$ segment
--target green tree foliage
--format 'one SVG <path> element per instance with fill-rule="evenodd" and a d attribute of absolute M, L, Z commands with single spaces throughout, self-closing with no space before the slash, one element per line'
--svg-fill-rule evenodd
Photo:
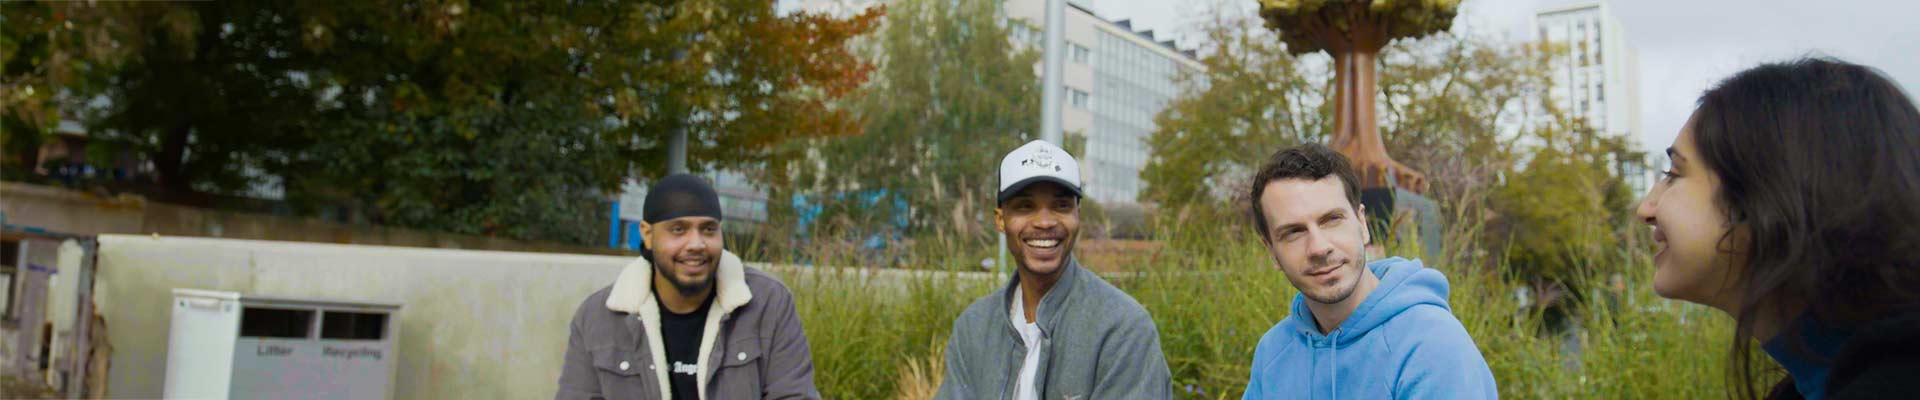
<path fill-rule="evenodd" d="M 906 219 L 908 234 L 953 235 L 963 240 L 987 239 L 1000 157 L 1031 137 L 1039 122 L 1040 93 L 1034 67 L 1039 55 L 1031 50 L 1017 51 L 1008 39 L 1008 30 L 998 22 L 998 3 L 979 1 L 904 0 L 889 5 L 882 33 L 873 40 L 878 77 L 845 104 L 864 120 L 864 135 L 795 143 L 810 150 L 811 158 L 790 162 L 800 192 L 811 194 L 821 204 L 825 229 L 862 229 L 890 226 L 898 219 Z M 870 204 L 865 197 L 879 194 L 906 202 L 907 210 Z"/>
<path fill-rule="evenodd" d="M 1305 54 L 1326 50 L 1341 52 L 1354 50 L 1371 51 L 1365 47 L 1383 45 L 1400 38 L 1416 38 L 1447 30 L 1456 14 L 1460 0 L 1258 0 L 1261 15 L 1269 28 L 1280 33 L 1280 39 L 1293 54 Z"/>
<path fill-rule="evenodd" d="M 1618 267 L 1592 263 L 1622 244 L 1618 234 L 1632 224 L 1627 214 L 1635 195 L 1622 184 L 1627 165 L 1645 159 L 1620 137 L 1594 132 L 1587 123 L 1560 113 L 1547 95 L 1551 83 L 1547 63 L 1551 47 L 1504 44 L 1445 33 L 1386 46 L 1381 53 L 1379 113 L 1382 135 L 1392 156 L 1429 174 L 1429 196 L 1441 204 L 1443 215 L 1485 216 L 1486 220 L 1451 222 L 1486 225 L 1480 236 L 1466 242 L 1480 250 L 1505 256 L 1474 259 L 1507 265 L 1518 277 L 1544 285 L 1572 285 L 1574 277 Z M 1181 78 L 1187 82 L 1204 81 L 1209 85 L 1173 102 L 1156 119 L 1159 129 L 1148 139 L 1154 154 L 1142 177 L 1149 184 L 1141 199 L 1158 205 L 1162 220 L 1242 219 L 1247 178 L 1274 150 L 1303 142 L 1321 142 L 1330 128 L 1328 72 L 1305 68 L 1276 41 L 1262 37 L 1251 21 L 1219 18 L 1206 27 L 1217 47 L 1208 49 L 1201 60 L 1208 68 L 1204 75 Z"/>
<path fill-rule="evenodd" d="M 1578 278 L 1600 272 L 1616 272 L 1621 266 L 1594 262 L 1616 252 L 1624 245 L 1625 229 L 1638 228 L 1630 217 L 1638 193 L 1631 193 L 1622 180 L 1621 165 L 1644 160 L 1644 153 L 1631 150 L 1622 137 L 1601 134 L 1581 123 L 1567 125 L 1550 124 L 1528 132 L 1537 144 L 1525 150 L 1526 159 L 1518 169 L 1506 173 L 1507 178 L 1491 199 L 1491 207 L 1500 215 L 1489 227 L 1488 236 L 1501 238 L 1509 272 L 1549 289 L 1579 288 Z M 1580 297 L 1582 291 L 1574 290 L 1567 294 Z"/>
<path fill-rule="evenodd" d="M 1626 165 L 1644 161 L 1645 155 L 1630 148 L 1624 137 L 1597 133 L 1586 121 L 1566 115 L 1546 94 L 1552 83 L 1549 62 L 1556 45 L 1503 45 L 1442 33 L 1419 41 L 1403 41 L 1388 47 L 1381 75 L 1383 135 L 1395 157 L 1428 172 L 1434 187 L 1429 194 L 1457 215 L 1472 213 L 1494 215 L 1479 241 L 1483 248 L 1503 255 L 1509 273 L 1544 287 L 1573 287 L 1579 277 L 1618 270 L 1619 266 L 1592 262 L 1606 259 L 1622 245 L 1622 230 L 1634 228 L 1629 215 L 1635 195 L 1624 184 Z"/>
<path fill-rule="evenodd" d="M 83 111 L 97 142 L 135 151 L 153 164 L 161 192 L 175 197 L 234 193 L 261 182 L 282 184 L 290 204 L 311 209 L 344 205 L 371 222 L 458 232 L 591 243 L 604 232 L 597 222 L 606 194 L 627 178 L 664 175 L 665 144 L 671 131 L 686 130 L 693 167 L 761 171 L 784 140 L 857 133 L 851 114 L 827 106 L 864 82 L 871 66 L 850 56 L 845 42 L 872 29 L 877 12 L 841 18 L 806 13 L 780 14 L 762 0 L 615 1 L 431 1 L 385 0 L 359 2 L 157 3 L 90 9 L 88 16 L 127 28 L 110 31 L 112 40 L 136 49 L 98 90 L 75 97 L 104 100 L 105 107 L 64 106 Z M 767 180 L 785 175 L 752 173 Z"/>
<path fill-rule="evenodd" d="M 1266 30 L 1260 29 L 1252 20 L 1218 16 L 1203 28 L 1211 44 L 1199 60 L 1206 69 L 1204 73 L 1184 72 L 1175 79 L 1192 92 L 1171 102 L 1154 120 L 1158 128 L 1147 140 L 1152 154 L 1141 176 L 1146 185 L 1139 200 L 1159 206 L 1168 215 L 1183 214 L 1190 208 L 1211 209 L 1234 208 L 1226 204 L 1247 187 L 1244 181 L 1273 150 L 1294 144 L 1320 140 L 1331 127 L 1328 109 L 1324 106 L 1326 77 L 1309 70 Z"/>
<path fill-rule="evenodd" d="M 106 24 L 107 11 L 128 7 L 122 3 L 56 2 L 16 2 L 0 6 L 0 143 L 4 143 L 4 152 L 0 154 L 0 174 L 11 180 L 27 179 L 33 168 L 40 165 L 39 152 L 64 117 L 61 105 L 76 102 L 78 93 L 97 91 L 103 77 L 116 69 L 119 62 L 136 49 L 130 44 L 112 40 L 135 28 L 128 24 Z M 160 19 L 169 22 L 175 33 L 185 28 L 188 21 L 175 17 Z"/>
<path fill-rule="evenodd" d="M 1442 203 L 1458 207 L 1479 206 L 1503 172 L 1514 167 L 1516 152 L 1512 143 L 1527 132 L 1528 124 L 1540 123 L 1541 116 L 1527 114 L 1527 107 L 1542 104 L 1548 83 L 1547 56 L 1535 46 L 1503 45 L 1443 32 L 1417 41 L 1401 41 L 1387 47 L 1383 55 L 1380 75 L 1382 135 L 1391 156 L 1427 173 L 1432 183 L 1427 195 Z"/>
<path fill-rule="evenodd" d="M 297 23 L 284 16 L 300 12 L 289 3 L 258 5 L 213 2 L 134 6 L 108 11 L 110 22 L 127 24 L 126 34 L 116 40 L 133 43 L 134 50 L 98 91 L 84 94 L 105 100 L 105 106 L 84 108 L 96 144 L 137 152 L 151 162 L 164 200 L 180 200 L 196 191 L 217 194 L 235 193 L 255 182 L 249 168 L 280 171 L 305 140 L 299 128 L 311 118 L 315 100 L 296 75 L 316 59 L 294 51 L 299 39 Z"/>

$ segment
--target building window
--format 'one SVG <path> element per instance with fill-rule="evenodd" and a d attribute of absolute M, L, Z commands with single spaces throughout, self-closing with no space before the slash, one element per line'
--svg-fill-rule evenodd
<path fill-rule="evenodd" d="M 1084 91 L 1068 88 L 1071 98 L 1072 105 L 1076 108 L 1087 109 L 1089 104 L 1089 93 Z"/>
<path fill-rule="evenodd" d="M 1071 58 L 1075 63 L 1087 64 L 1090 57 L 1091 49 L 1076 43 L 1068 43 L 1071 50 Z"/>

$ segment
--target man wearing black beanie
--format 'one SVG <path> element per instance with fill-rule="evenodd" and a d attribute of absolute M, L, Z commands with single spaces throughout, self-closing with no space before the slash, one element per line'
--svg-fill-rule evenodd
<path fill-rule="evenodd" d="M 810 351 L 789 291 L 774 277 L 745 266 L 737 256 L 723 250 L 721 225 L 723 217 L 717 194 L 701 177 L 675 173 L 655 183 L 646 195 L 641 230 L 644 241 L 642 256 L 627 266 L 612 285 L 589 296 L 575 312 L 556 399 L 665 399 L 680 400 L 785 398 L 820 398 L 813 383 Z"/>

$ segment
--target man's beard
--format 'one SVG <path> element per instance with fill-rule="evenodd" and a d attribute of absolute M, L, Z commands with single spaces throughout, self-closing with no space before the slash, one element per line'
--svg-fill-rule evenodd
<path fill-rule="evenodd" d="M 693 297 L 713 286 L 718 274 L 718 260 L 710 259 L 706 279 L 700 280 L 683 280 L 676 274 L 671 272 L 670 267 L 663 267 L 657 261 L 654 265 L 658 272 L 676 291 L 684 297 Z M 674 262 L 669 258 L 669 266 Z"/>
<path fill-rule="evenodd" d="M 691 297 L 696 296 L 712 286 L 717 276 L 714 274 L 709 274 L 705 280 L 689 282 L 684 282 L 668 274 L 667 281 L 684 297 Z"/>
<path fill-rule="evenodd" d="M 1360 282 L 1365 280 L 1365 274 L 1373 274 L 1367 266 L 1368 264 L 1366 245 L 1363 244 L 1359 252 L 1353 255 L 1349 262 L 1356 264 L 1351 266 L 1357 268 L 1358 270 L 1354 277 L 1353 281 L 1345 283 L 1348 285 L 1345 291 L 1340 293 L 1336 293 L 1334 297 L 1321 298 L 1302 291 L 1310 300 L 1323 304 L 1336 304 L 1344 301 L 1351 297 L 1357 290 Z M 1302 287 L 1296 283 L 1296 288 Z M 1317 269 L 1317 267 L 1311 269 Z"/>

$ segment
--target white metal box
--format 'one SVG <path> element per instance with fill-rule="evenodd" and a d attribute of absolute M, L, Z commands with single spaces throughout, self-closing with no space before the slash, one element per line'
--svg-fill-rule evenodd
<path fill-rule="evenodd" d="M 396 314 L 400 305 L 311 299 L 297 299 L 243 295 L 238 293 L 190 289 L 174 289 L 164 392 L 166 398 L 239 399 L 391 399 L 395 360 Z"/>

